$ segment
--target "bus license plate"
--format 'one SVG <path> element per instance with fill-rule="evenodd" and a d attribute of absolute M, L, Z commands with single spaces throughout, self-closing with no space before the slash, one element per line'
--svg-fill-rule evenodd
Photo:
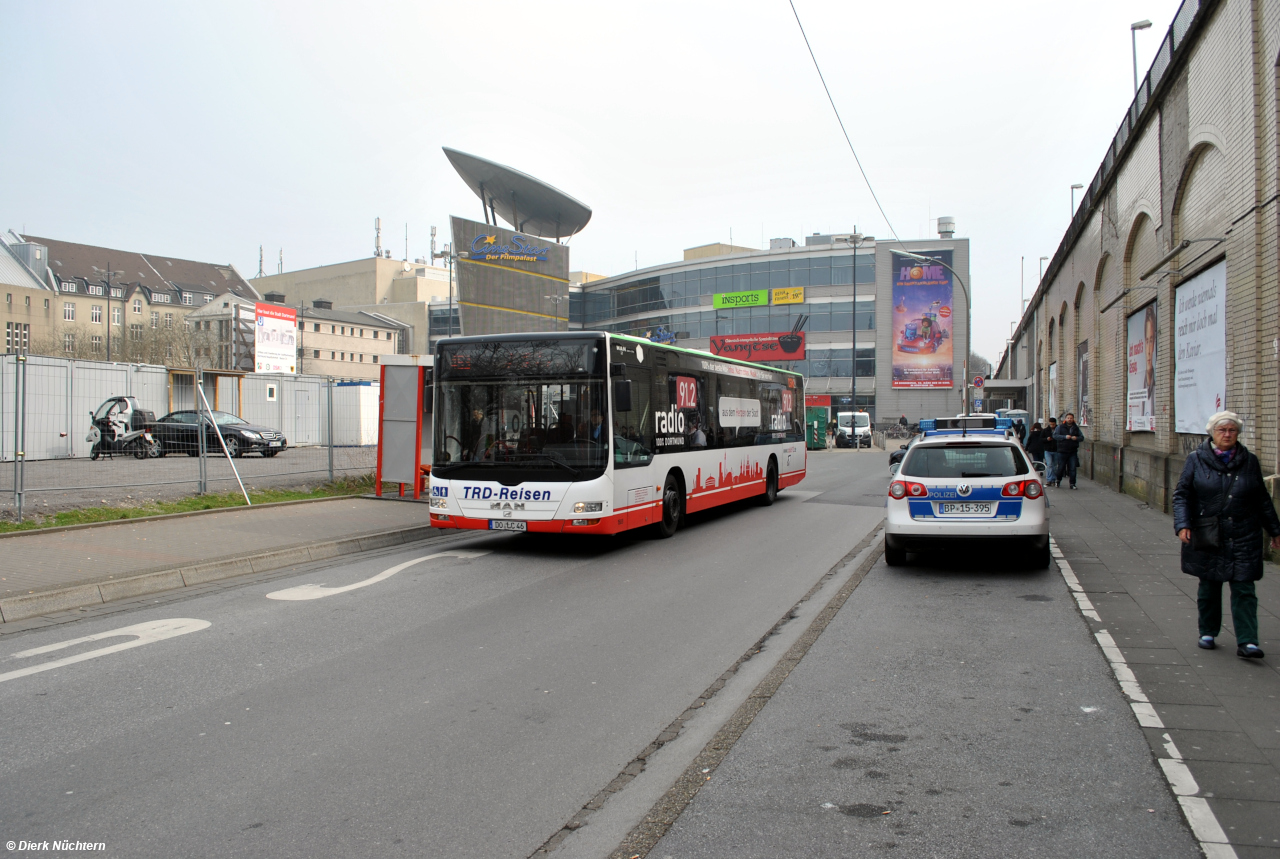
<path fill-rule="evenodd" d="M 527 531 L 527 522 L 519 520 L 490 520 L 490 530 L 516 531 L 523 532 Z"/>
<path fill-rule="evenodd" d="M 939 512 L 943 515 L 989 515 L 991 512 L 991 503 L 961 502 L 963 503 L 939 503 Z"/>

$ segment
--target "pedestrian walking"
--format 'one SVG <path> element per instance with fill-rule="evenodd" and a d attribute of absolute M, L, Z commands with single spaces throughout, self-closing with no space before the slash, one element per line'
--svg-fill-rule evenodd
<path fill-rule="evenodd" d="M 1243 423 L 1235 412 L 1225 411 L 1214 414 L 1206 426 L 1211 437 L 1189 455 L 1173 496 L 1174 528 L 1181 543 L 1181 570 L 1200 579 L 1198 594 L 1200 648 L 1214 649 L 1222 618 L 1222 584 L 1231 584 L 1231 610 L 1237 644 L 1237 655 L 1246 658 L 1263 658 L 1258 639 L 1256 581 L 1263 576 L 1263 543 L 1260 532 L 1263 528 L 1271 536 L 1270 547 L 1280 550 L 1280 520 L 1264 483 L 1258 458 L 1237 441 Z"/>
<path fill-rule="evenodd" d="M 1068 476 L 1071 490 L 1076 490 L 1078 460 L 1077 451 L 1084 438 L 1083 432 L 1075 420 L 1075 414 L 1068 412 L 1054 434 L 1057 449 L 1055 454 L 1056 472 L 1053 477 L 1054 485 L 1060 487 L 1064 473 Z"/>
<path fill-rule="evenodd" d="M 1044 462 L 1045 450 L 1045 442 L 1042 425 L 1036 421 L 1030 428 L 1025 445 L 1026 450 L 1033 462 Z"/>
<path fill-rule="evenodd" d="M 1022 420 L 1020 418 L 1015 421 L 1014 426 L 1019 442 L 1025 446 L 1027 439 L 1027 428 Z"/>
<path fill-rule="evenodd" d="M 1050 416 L 1047 424 L 1042 433 L 1044 440 L 1044 453 L 1047 470 L 1048 485 L 1054 485 L 1057 468 L 1057 461 L 1056 457 L 1057 443 L 1054 434 L 1057 428 L 1057 418 Z"/>

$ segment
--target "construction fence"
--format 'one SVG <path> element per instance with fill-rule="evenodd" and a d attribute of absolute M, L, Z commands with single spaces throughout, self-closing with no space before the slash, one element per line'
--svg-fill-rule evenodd
<path fill-rule="evenodd" d="M 233 414 L 252 424 L 276 430 L 287 438 L 287 449 L 271 458 L 247 452 L 234 462 L 245 484 L 262 487 L 372 472 L 376 465 L 379 385 L 375 382 L 339 382 L 320 376 L 277 374 L 245 374 L 35 356 L 4 355 L 0 357 L 0 494 L 33 496 L 42 493 L 95 493 L 105 489 L 122 490 L 180 486 L 189 492 L 222 491 L 236 487 L 233 469 L 215 440 L 207 451 L 180 451 L 140 460 L 119 454 L 90 461 L 91 414 L 110 397 L 130 396 L 159 420 L 171 412 L 206 409 Z"/>

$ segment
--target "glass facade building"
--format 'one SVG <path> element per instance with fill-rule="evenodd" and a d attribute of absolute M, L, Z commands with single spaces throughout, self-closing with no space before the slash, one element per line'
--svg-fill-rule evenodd
<path fill-rule="evenodd" d="M 585 284 L 570 291 L 570 327 L 596 329 L 661 339 L 674 338 L 675 344 L 707 350 L 712 336 L 788 332 L 802 323 L 807 342 L 805 360 L 768 363 L 802 372 L 810 381 L 805 389 L 820 400 L 829 397 L 832 410 L 852 405 L 856 345 L 857 404 L 875 414 L 876 253 L 874 239 L 848 236 L 810 236 L 802 247 L 787 240 L 776 240 L 771 251 L 733 249 L 731 254 L 671 263 Z M 712 306 L 715 294 L 791 288 L 804 288 L 801 303 L 717 309 Z"/>
<path fill-rule="evenodd" d="M 772 364 L 804 373 L 809 404 L 829 407 L 831 414 L 857 407 L 870 412 L 875 423 L 891 423 L 906 414 L 912 422 L 922 417 L 958 413 L 962 402 L 965 330 L 955 325 L 953 382 L 912 388 L 894 380 L 895 366 L 916 349 L 895 343 L 904 308 L 893 306 L 893 251 L 950 252 L 955 267 L 968 287 L 968 241 L 942 234 L 938 240 L 881 241 L 855 234 L 810 235 L 801 246 L 789 239 L 774 239 L 768 251 L 715 245 L 687 250 L 683 260 L 606 278 L 576 283 L 570 288 L 569 327 L 625 333 L 712 352 L 711 337 L 784 333 L 800 329 L 805 335 L 805 359 Z M 748 307 L 715 308 L 717 294 L 765 291 L 766 299 Z M 968 313 L 968 302 L 959 286 L 947 314 L 955 312 L 957 323 Z M 791 291 L 782 304 L 774 290 Z"/>

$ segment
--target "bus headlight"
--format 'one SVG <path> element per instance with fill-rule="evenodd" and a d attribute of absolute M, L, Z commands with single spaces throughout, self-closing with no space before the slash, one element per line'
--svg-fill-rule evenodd
<path fill-rule="evenodd" d="M 432 497 L 430 500 L 430 508 L 435 509 L 447 509 L 448 506 L 446 498 L 440 498 Z"/>
<path fill-rule="evenodd" d="M 574 514 L 586 513 L 601 512 L 603 507 L 603 502 L 576 502 L 573 508 Z"/>

